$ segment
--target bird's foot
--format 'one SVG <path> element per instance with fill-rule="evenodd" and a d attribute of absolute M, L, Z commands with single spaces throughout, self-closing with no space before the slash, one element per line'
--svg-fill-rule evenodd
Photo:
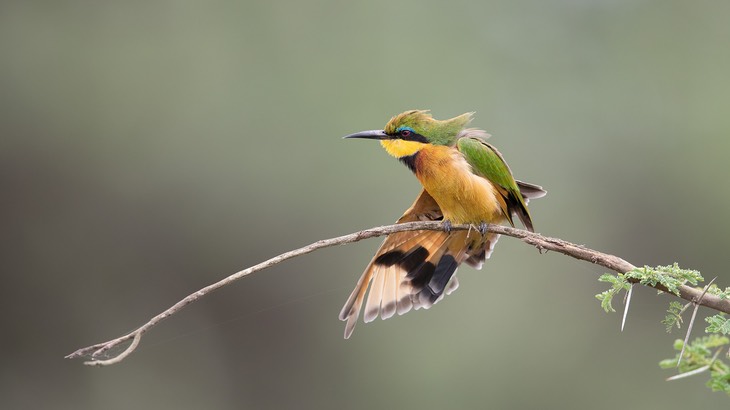
<path fill-rule="evenodd" d="M 487 232 L 488 230 L 488 223 L 484 221 L 481 221 L 477 229 L 483 237 Z"/>
<path fill-rule="evenodd" d="M 449 233 L 452 231 L 452 224 L 450 220 L 446 219 L 444 219 L 443 222 L 443 228 L 444 232 Z"/>

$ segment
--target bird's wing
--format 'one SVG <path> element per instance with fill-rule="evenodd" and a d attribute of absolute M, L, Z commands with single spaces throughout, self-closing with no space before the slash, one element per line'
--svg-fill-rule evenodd
<path fill-rule="evenodd" d="M 380 315 L 382 319 L 390 318 L 396 313 L 401 315 L 413 309 L 429 308 L 458 287 L 458 282 L 454 274 L 458 265 L 470 256 L 464 245 L 468 232 L 464 231 L 408 231 L 388 235 L 365 270 L 341 311 L 339 318 L 346 322 L 345 338 L 349 338 L 356 324 L 364 304 L 364 322 L 370 322 Z M 443 216 L 439 207 L 431 196 L 424 189 L 414 203 L 396 223 L 441 220 Z"/>
<path fill-rule="evenodd" d="M 512 214 L 517 215 L 527 230 L 534 231 L 530 215 L 523 196 L 536 195 L 536 190 L 543 190 L 538 186 L 522 183 L 526 191 L 533 190 L 528 193 L 522 193 L 509 168 L 502 156 L 495 148 L 482 139 L 483 132 L 476 130 L 467 130 L 461 138 L 457 140 L 456 146 L 470 165 L 475 174 L 490 181 L 502 198 L 503 212 L 508 221 L 513 225 Z"/>

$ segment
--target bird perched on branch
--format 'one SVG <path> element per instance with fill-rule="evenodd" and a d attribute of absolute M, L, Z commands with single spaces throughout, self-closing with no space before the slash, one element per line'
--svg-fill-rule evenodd
<path fill-rule="evenodd" d="M 473 117 L 471 112 L 446 120 L 435 120 L 428 111 L 412 110 L 397 115 L 388 122 L 384 129 L 360 132 L 343 137 L 380 140 L 382 146 L 391 155 L 397 158 L 411 170 L 423 186 L 422 192 L 397 223 L 443 220 L 445 231 L 411 231 L 392 234 L 387 237 L 367 267 L 341 311 L 339 318 L 346 322 L 345 338 L 349 338 L 353 331 L 364 302 L 364 322 L 370 322 L 380 315 L 383 320 L 397 313 L 401 315 L 413 309 L 429 308 L 458 287 L 455 270 L 464 262 L 478 269 L 490 255 L 500 235 L 487 232 L 487 224 L 497 224 L 506 221 L 513 225 L 515 215 L 530 232 L 534 230 L 527 204 L 528 200 L 543 197 L 547 193 L 540 186 L 516 181 L 501 154 L 485 140 L 490 136 L 482 130 L 465 128 Z M 477 227 L 474 231 L 451 231 L 450 224 L 472 224 Z M 370 290 L 365 302 L 368 286 Z"/>

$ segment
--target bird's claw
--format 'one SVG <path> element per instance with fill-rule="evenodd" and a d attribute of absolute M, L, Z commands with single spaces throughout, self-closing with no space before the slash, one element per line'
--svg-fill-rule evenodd
<path fill-rule="evenodd" d="M 484 221 L 481 221 L 477 229 L 483 237 L 487 232 L 488 230 L 488 223 Z"/>
<path fill-rule="evenodd" d="M 452 224 L 450 220 L 444 220 L 443 223 L 443 228 L 444 232 L 449 233 L 452 231 Z"/>

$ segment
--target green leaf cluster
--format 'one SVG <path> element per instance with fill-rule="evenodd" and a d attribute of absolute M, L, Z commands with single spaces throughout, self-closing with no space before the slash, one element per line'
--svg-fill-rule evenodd
<path fill-rule="evenodd" d="M 730 287 L 725 288 L 724 290 L 720 288 L 715 284 L 713 284 L 708 288 L 707 293 L 717 296 L 721 299 L 730 299 Z"/>
<path fill-rule="evenodd" d="M 601 307 L 607 312 L 615 312 L 615 310 L 612 306 L 612 298 L 621 291 L 624 290 L 628 291 L 631 285 L 626 279 L 623 274 L 614 275 L 610 274 L 605 274 L 597 279 L 601 282 L 607 282 L 611 284 L 611 288 L 595 296 L 601 301 Z"/>
<path fill-rule="evenodd" d="M 653 287 L 660 285 L 664 287 L 672 293 L 679 296 L 679 286 L 689 283 L 695 286 L 704 280 L 699 271 L 680 268 L 676 262 L 672 265 L 652 267 L 646 266 L 632 270 L 624 274 L 612 275 L 614 274 L 605 274 L 599 277 L 599 282 L 606 282 L 611 284 L 611 288 L 596 295 L 596 298 L 600 300 L 602 308 L 607 312 L 615 312 L 612 303 L 612 298 L 623 290 L 628 291 L 632 281 L 637 281 L 643 285 L 648 285 Z M 664 322 L 670 330 L 675 324 L 678 328 L 681 321 L 678 314 L 679 310 L 677 310 L 671 319 L 668 315 Z"/>
<path fill-rule="evenodd" d="M 729 338 L 715 334 L 697 338 L 686 347 L 680 364 L 678 370 L 680 374 L 691 372 L 710 371 L 710 380 L 705 384 L 714 391 L 723 391 L 730 395 L 730 367 L 721 360 L 718 357 L 730 342 Z M 677 367 L 679 357 L 678 353 L 674 358 L 662 360 L 659 364 L 662 368 L 668 369 Z M 674 344 L 674 350 L 681 351 L 684 343 L 682 340 L 676 340 Z"/>
<path fill-rule="evenodd" d="M 730 319 L 726 318 L 724 314 L 721 313 L 704 319 L 710 325 L 705 329 L 706 333 L 712 333 L 726 335 L 730 334 Z"/>
<path fill-rule="evenodd" d="M 672 301 L 668 310 L 664 320 L 662 320 L 662 323 L 665 324 L 667 333 L 670 333 L 675 326 L 679 329 L 683 320 L 682 319 L 681 315 L 684 309 L 684 307 L 681 303 L 676 301 Z"/>
<path fill-rule="evenodd" d="M 699 271 L 680 268 L 676 262 L 672 265 L 653 267 L 645 266 L 641 268 L 637 268 L 624 274 L 627 279 L 634 279 L 639 281 L 643 285 L 648 285 L 653 287 L 661 285 L 674 294 L 679 296 L 679 286 L 689 283 L 695 286 L 704 280 Z"/>

